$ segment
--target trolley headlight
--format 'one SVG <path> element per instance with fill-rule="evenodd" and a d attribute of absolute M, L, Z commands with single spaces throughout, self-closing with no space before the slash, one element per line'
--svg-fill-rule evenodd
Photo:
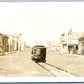
<path fill-rule="evenodd" d="M 40 49 L 36 49 L 36 54 L 40 54 Z"/>

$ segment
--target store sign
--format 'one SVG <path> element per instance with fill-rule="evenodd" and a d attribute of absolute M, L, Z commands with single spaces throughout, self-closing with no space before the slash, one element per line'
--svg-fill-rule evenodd
<path fill-rule="evenodd" d="M 78 40 L 71 40 L 72 44 L 78 44 Z"/>

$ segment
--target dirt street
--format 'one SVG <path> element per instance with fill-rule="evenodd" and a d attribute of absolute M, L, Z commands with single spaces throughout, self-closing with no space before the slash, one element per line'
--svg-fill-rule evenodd
<path fill-rule="evenodd" d="M 47 51 L 47 63 L 51 64 L 64 70 L 69 72 L 70 73 L 71 73 L 78 77 L 84 77 L 84 56 L 72 55 L 63 54 L 57 53 L 54 51 L 49 51 L 51 50 Z M 50 58 L 51 58 L 51 59 L 50 60 Z"/>
<path fill-rule="evenodd" d="M 14 77 L 22 77 L 26 76 L 29 77 L 31 76 L 34 77 L 32 76 L 37 77 L 41 77 L 39 76 L 43 77 L 46 76 L 44 77 L 50 76 L 54 76 L 52 75 L 45 70 L 41 67 L 31 60 L 31 49 L 29 48 L 24 51 L 21 51 L 14 53 L 3 56 L 0 56 L 0 75 L 1 77 L 6 76 L 7 76 L 11 77 L 9 76 Z"/>
<path fill-rule="evenodd" d="M 30 76 L 35 77 L 54 77 L 53 75 L 43 68 L 33 61 L 31 59 L 31 50 L 32 49 L 28 48 L 24 51 L 17 51 L 17 52 L 2 56 L 0 56 L 0 77 L 6 76 L 17 77 L 32 77 Z M 69 73 L 70 73 L 78 77 L 80 77 L 84 76 L 84 66 L 83 68 L 84 62 L 84 57 L 82 56 L 75 56 L 63 54 L 57 53 L 53 51 L 47 50 L 46 59 L 47 61 L 45 62 L 51 65 L 55 66 L 68 72 Z"/>

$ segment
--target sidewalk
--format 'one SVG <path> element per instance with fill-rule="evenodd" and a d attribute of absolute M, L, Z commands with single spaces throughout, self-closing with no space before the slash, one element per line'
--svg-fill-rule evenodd
<path fill-rule="evenodd" d="M 74 54 L 68 54 L 66 55 L 75 56 L 80 56 L 84 57 L 84 55 Z M 58 53 L 59 54 L 66 54 L 64 53 L 58 52 L 54 50 L 48 49 L 49 51 Z"/>
<path fill-rule="evenodd" d="M 0 56 L 5 56 L 9 54 L 17 53 L 18 52 L 22 52 L 20 51 L 12 51 L 10 52 L 6 52 L 0 53 Z"/>
<path fill-rule="evenodd" d="M 72 54 L 66 54 L 72 56 L 77 56 L 84 57 L 84 55 Z"/>

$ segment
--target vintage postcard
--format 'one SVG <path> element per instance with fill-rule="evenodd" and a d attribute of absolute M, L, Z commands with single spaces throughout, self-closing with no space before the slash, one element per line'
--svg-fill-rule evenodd
<path fill-rule="evenodd" d="M 0 76 L 2 78 L 2 82 L 5 78 L 6 79 L 5 81 L 9 80 L 9 79 L 13 80 L 12 77 L 15 77 L 16 82 L 17 81 L 22 81 L 23 83 L 23 80 L 27 82 L 27 81 L 32 82 L 56 82 L 83 81 L 84 73 L 84 2 L 0 2 Z M 78 79 L 81 78 L 82 76 L 82 79 Z"/>

